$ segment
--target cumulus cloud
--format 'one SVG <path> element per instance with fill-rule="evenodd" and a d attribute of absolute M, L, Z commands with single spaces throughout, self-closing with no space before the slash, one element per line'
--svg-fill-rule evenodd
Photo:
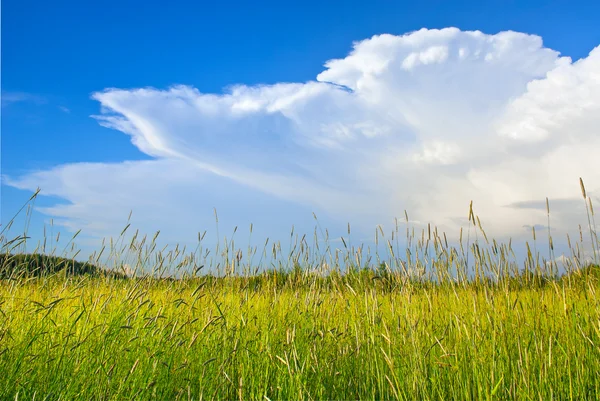
<path fill-rule="evenodd" d="M 278 216 L 300 216 L 292 212 L 314 210 L 336 221 L 355 221 L 364 227 L 387 226 L 407 209 L 412 220 L 432 223 L 453 235 L 465 224 L 471 199 L 488 232 L 499 238 L 529 235 L 524 225 L 546 224 L 545 197 L 550 197 L 553 228 L 568 231 L 584 219 L 585 211 L 579 190 L 579 177 L 584 177 L 590 195 L 600 205 L 600 171 L 597 157 L 600 150 L 600 47 L 593 49 L 587 57 L 575 62 L 544 46 L 540 37 L 516 32 L 503 32 L 493 35 L 449 28 L 440 30 L 421 30 L 400 36 L 380 35 L 356 43 L 346 58 L 327 61 L 323 72 L 310 82 L 253 86 L 235 85 L 222 94 L 208 94 L 187 85 L 168 88 L 109 89 L 92 95 L 101 105 L 101 113 L 95 117 L 101 125 L 128 134 L 134 146 L 154 160 L 103 164 L 71 164 L 6 180 L 9 185 L 33 191 L 39 185 L 45 194 L 56 196 L 69 202 L 41 210 L 62 220 L 65 225 L 87 227 L 89 232 L 103 235 L 117 230 L 116 226 L 132 208 L 141 223 L 152 221 L 179 236 L 190 217 L 216 206 L 238 216 L 258 216 L 266 210 Z M 543 203 L 545 207 L 522 207 Z"/>

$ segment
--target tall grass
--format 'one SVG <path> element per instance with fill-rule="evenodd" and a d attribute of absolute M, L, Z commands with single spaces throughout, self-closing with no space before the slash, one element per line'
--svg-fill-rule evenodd
<path fill-rule="evenodd" d="M 457 247 L 449 246 L 446 236 L 430 226 L 417 235 L 407 223 L 405 248 L 399 246 L 399 224 L 388 239 L 380 228 L 376 231 L 375 246 L 386 245 L 385 255 L 342 239 L 341 249 L 333 248 L 327 232 L 318 226 L 312 242 L 291 232 L 289 250 L 267 240 L 262 248 L 239 249 L 228 239 L 215 250 L 202 248 L 202 234 L 197 249 L 189 252 L 179 246 L 168 251 L 157 249 L 157 238 L 140 237 L 136 232 L 126 241 L 127 226 L 118 239 L 107 241 L 90 259 L 85 270 L 77 271 L 61 258 L 47 258 L 35 269 L 28 268 L 33 257 L 16 256 L 26 236 L 4 241 L 0 290 L 0 398 L 61 400 L 120 399 L 600 399 L 600 305 L 598 298 L 600 267 L 586 263 L 582 253 L 583 233 L 560 273 L 553 254 L 553 240 L 548 230 L 548 259 L 542 257 L 535 246 L 527 245 L 527 258 L 519 264 L 511 246 L 488 238 L 472 208 L 469 213 L 470 226 Z M 588 215 L 588 228 L 593 251 L 599 247 L 591 201 L 581 184 Z M 103 272 L 108 265 L 122 274 Z"/>

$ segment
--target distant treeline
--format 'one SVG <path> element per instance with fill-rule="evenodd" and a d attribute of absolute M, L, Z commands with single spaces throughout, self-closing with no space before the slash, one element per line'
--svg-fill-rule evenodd
<path fill-rule="evenodd" d="M 10 254 L 4 253 L 0 255 L 0 279 L 14 278 L 23 276 L 36 277 L 55 274 L 63 272 L 68 275 L 92 275 L 111 276 L 117 278 L 125 277 L 124 274 L 113 271 L 106 270 L 88 262 L 82 262 L 72 259 L 56 256 L 46 255 L 38 253 L 34 254 Z"/>
<path fill-rule="evenodd" d="M 377 267 L 367 267 L 352 269 L 344 273 L 334 270 L 324 276 L 304 269 L 298 263 L 291 270 L 271 270 L 248 276 L 234 276 L 224 277 L 216 276 L 209 272 L 200 276 L 188 276 L 189 279 L 202 279 L 204 284 L 225 285 L 258 291 L 269 290 L 274 288 L 285 289 L 300 289 L 310 285 L 325 289 L 347 287 L 357 290 L 373 288 L 386 292 L 392 292 L 407 285 L 413 288 L 431 288 L 450 283 L 457 284 L 456 277 L 422 278 L 410 277 L 398 271 L 392 271 L 383 263 Z M 120 279 L 134 278 L 125 271 L 105 269 L 89 262 L 84 262 L 62 257 L 40 254 L 5 254 L 0 254 L 0 279 L 49 276 L 60 274 L 71 276 L 90 276 Z M 502 277 L 496 282 L 490 277 L 471 278 L 461 283 L 474 288 L 489 288 L 499 285 L 514 289 L 541 288 L 563 280 L 590 281 L 600 281 L 600 266 L 591 264 L 561 276 L 551 276 L 540 272 L 522 271 L 510 276 Z M 170 283 L 178 278 L 149 275 L 136 277 L 136 279 L 165 281 Z"/>

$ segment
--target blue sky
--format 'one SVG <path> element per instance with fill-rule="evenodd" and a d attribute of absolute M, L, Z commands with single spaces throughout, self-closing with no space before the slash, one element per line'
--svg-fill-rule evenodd
<path fill-rule="evenodd" d="M 93 245 L 95 237 L 118 234 L 132 208 L 142 231 L 164 230 L 170 242 L 193 241 L 193 232 L 213 229 L 213 207 L 219 209 L 225 231 L 253 222 L 261 236 L 284 237 L 292 224 L 312 233 L 314 210 L 333 233 L 342 233 L 346 221 L 357 222 L 359 240 L 371 236 L 377 223 L 389 227 L 390 218 L 413 212 L 418 225 L 430 220 L 455 233 L 472 198 L 499 238 L 522 235 L 524 225 L 546 224 L 538 203 L 547 196 L 556 201 L 556 228 L 566 232 L 581 215 L 571 211 L 579 195 L 577 178 L 583 175 L 594 197 L 600 187 L 599 175 L 587 169 L 599 145 L 591 131 L 598 106 L 598 78 L 593 73 L 597 57 L 587 56 L 600 42 L 599 2 L 534 1 L 446 2 L 359 1 L 303 2 L 99 2 L 7 0 L 2 3 L 2 175 L 2 222 L 3 226 L 38 185 L 49 195 L 38 199 L 29 234 L 40 238 L 44 222 L 53 217 L 67 232 L 82 228 Z M 474 60 L 462 62 L 462 52 L 487 51 L 500 62 Z M 499 154 L 485 147 L 484 134 L 505 139 Z M 393 39 L 422 28 L 439 29 L 456 26 L 457 31 L 429 31 L 402 41 Z M 542 118 L 570 108 L 569 123 Z M 387 159 L 374 156 L 410 148 L 411 152 Z M 329 81 L 352 88 L 352 92 L 322 86 Z M 448 49 L 461 55 L 458 64 L 449 63 Z M 348 59 L 355 43 L 363 43 L 354 60 Z M 573 157 L 569 145 L 582 147 L 581 157 Z M 561 159 L 560 177 L 548 175 Z M 463 134 L 466 127 L 480 126 L 482 131 Z M 399 157 L 415 161 L 410 166 L 396 163 Z M 566 105 L 543 103 L 554 96 Z M 506 31 L 516 31 L 523 36 L 496 35 Z M 494 166 L 483 163 L 485 157 L 496 159 Z M 478 37 L 464 33 L 476 30 L 484 33 Z M 469 147 L 480 139 L 482 149 Z M 527 83 L 546 80 L 533 88 Z M 488 156 L 466 157 L 469 152 Z M 511 214 L 499 213 L 510 205 Z M 449 128 L 442 136 L 432 133 Z"/>

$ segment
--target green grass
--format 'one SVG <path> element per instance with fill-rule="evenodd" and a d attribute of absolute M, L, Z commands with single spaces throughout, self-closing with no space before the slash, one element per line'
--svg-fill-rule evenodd
<path fill-rule="evenodd" d="M 564 275 L 557 274 L 557 266 L 531 252 L 522 265 L 510 260 L 511 246 L 489 242 L 480 226 L 482 239 L 452 249 L 435 230 L 424 231 L 403 259 L 391 240 L 386 257 L 343 244 L 344 252 L 301 241 L 296 250 L 282 256 L 274 245 L 270 269 L 258 272 L 253 268 L 264 260 L 243 262 L 240 251 L 227 244 L 220 252 L 218 264 L 227 268 L 220 274 L 187 274 L 177 278 L 163 278 L 163 267 L 175 265 L 189 273 L 209 259 L 175 251 L 163 256 L 144 238 L 113 242 L 110 250 L 93 256 L 90 263 L 77 266 L 67 259 L 14 255 L 16 241 L 5 241 L 0 286 L 0 399 L 14 400 L 229 399 L 400 399 L 447 400 L 451 399 L 600 400 L 600 266 L 584 263 L 575 244 Z M 103 254 L 106 260 L 122 260 L 146 273 L 129 279 L 123 274 L 107 274 L 96 266 Z M 468 257 L 474 269 L 466 269 Z M 29 269 L 27 264 L 43 260 Z M 591 238 L 597 235 L 590 225 Z"/>
<path fill-rule="evenodd" d="M 597 297 L 598 283 L 590 277 L 556 281 L 537 289 L 479 288 L 452 286 L 425 289 L 408 285 L 389 292 L 357 280 L 355 289 L 347 283 L 319 283 L 308 278 L 301 286 L 279 288 L 274 281 L 266 281 L 253 290 L 250 279 L 222 279 L 209 284 L 203 279 L 172 281 L 149 279 L 121 280 L 87 277 L 81 278 L 38 278 L 25 282 L 4 283 L 0 290 L 2 315 L 0 326 L 0 398 L 8 399 L 86 399 L 303 399 L 597 399 L 600 395 L 600 304 Z"/>

